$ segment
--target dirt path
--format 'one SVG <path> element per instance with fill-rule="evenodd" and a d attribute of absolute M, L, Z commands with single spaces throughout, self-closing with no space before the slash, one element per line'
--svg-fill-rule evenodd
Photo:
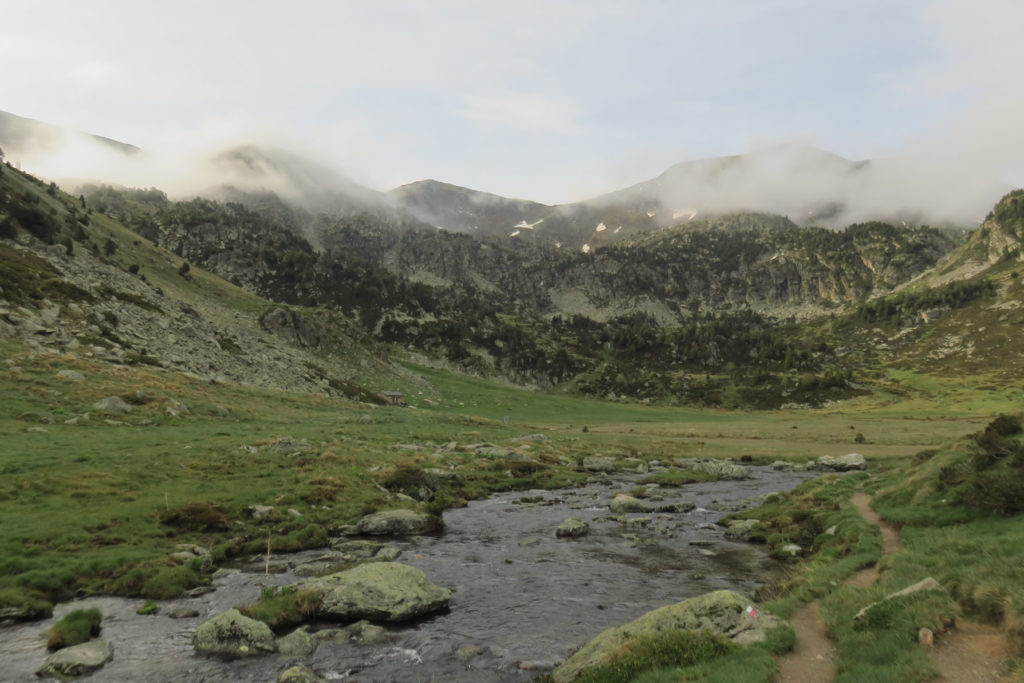
<path fill-rule="evenodd" d="M 930 653 L 932 661 L 939 673 L 938 683 L 1002 683 L 1010 680 L 1006 675 L 1006 662 L 1010 654 L 1005 635 L 997 627 L 958 620 L 956 628 L 943 636 Z M 793 651 L 777 658 L 779 671 L 775 679 L 776 683 L 828 683 L 835 679 L 832 659 L 836 650 L 826 635 L 818 600 L 802 606 L 795 611 L 790 621 L 796 633 L 797 642 Z M 898 551 L 903 548 L 899 530 L 882 520 L 870 506 L 871 497 L 859 491 L 850 499 L 866 522 L 879 526 L 882 534 L 882 556 Z M 859 572 L 846 581 L 847 586 L 869 587 L 877 581 L 879 573 L 877 564 Z"/>
<path fill-rule="evenodd" d="M 834 672 L 832 660 L 835 652 L 832 644 L 826 635 L 818 601 L 814 601 L 803 605 L 795 611 L 790 620 L 796 634 L 796 645 L 792 651 L 777 658 L 778 672 L 775 679 L 776 683 L 825 683 L 833 680 Z"/>

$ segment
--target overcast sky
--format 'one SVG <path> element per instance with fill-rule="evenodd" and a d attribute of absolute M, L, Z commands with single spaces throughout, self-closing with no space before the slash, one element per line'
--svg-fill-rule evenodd
<path fill-rule="evenodd" d="M 492 192 L 553 203 L 576 200 L 652 177 L 676 161 L 748 151 L 759 146 L 795 140 L 855 159 L 917 154 L 936 163 L 984 164 L 1015 182 L 1024 181 L 1024 107 L 1022 101 L 1024 2 L 1017 0 L 340 0 L 242 1 L 0 0 L 0 109 L 151 148 L 218 145 L 255 139 L 301 150 L 380 190 L 427 177 Z"/>

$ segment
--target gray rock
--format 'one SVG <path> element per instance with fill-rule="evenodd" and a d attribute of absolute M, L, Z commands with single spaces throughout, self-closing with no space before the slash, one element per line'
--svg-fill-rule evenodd
<path fill-rule="evenodd" d="M 450 599 L 451 591 L 428 582 L 423 572 L 413 567 L 393 562 L 375 562 L 360 565 L 345 571 L 308 581 L 301 585 L 301 589 L 312 591 L 320 596 L 320 615 L 327 618 L 349 621 L 364 619 L 389 622 L 405 621 L 446 609 Z"/>
<path fill-rule="evenodd" d="M 201 560 L 203 569 L 213 566 L 213 556 L 210 550 L 202 546 L 186 543 L 186 544 L 176 544 L 176 551 L 168 557 L 182 564 L 195 560 Z"/>
<path fill-rule="evenodd" d="M 855 620 L 859 620 L 865 616 L 871 609 L 880 604 L 889 600 L 919 592 L 931 590 L 945 592 L 949 591 L 931 576 L 917 583 L 895 592 L 878 601 L 871 604 L 861 609 L 854 617 Z"/>
<path fill-rule="evenodd" d="M 690 468 L 710 474 L 721 480 L 742 480 L 749 479 L 751 475 L 748 469 L 734 463 L 724 460 L 705 460 L 694 462 Z"/>
<path fill-rule="evenodd" d="M 277 509 L 271 505 L 262 505 L 254 504 L 246 507 L 245 512 L 253 519 L 261 519 L 274 512 Z"/>
<path fill-rule="evenodd" d="M 478 645 L 467 645 L 461 647 L 456 650 L 456 656 L 463 661 L 468 661 L 483 654 L 487 649 Z"/>
<path fill-rule="evenodd" d="M 496 457 L 507 457 L 512 451 L 508 449 L 486 444 L 475 447 L 474 452 L 476 455 Z"/>
<path fill-rule="evenodd" d="M 237 609 L 230 609 L 206 621 L 197 628 L 193 638 L 193 644 L 197 653 L 211 654 L 232 658 L 265 654 L 276 651 L 276 642 L 272 632 L 267 624 L 244 616 Z"/>
<path fill-rule="evenodd" d="M 327 679 L 323 678 L 313 670 L 304 666 L 298 665 L 288 669 L 281 673 L 277 680 L 277 683 L 327 683 Z"/>
<path fill-rule="evenodd" d="M 634 497 L 629 495 L 620 493 L 614 497 L 609 506 L 611 511 L 616 514 L 622 514 L 631 512 L 640 513 L 652 512 L 656 509 L 651 503 Z"/>
<path fill-rule="evenodd" d="M 60 378 L 65 379 L 76 382 L 80 381 L 84 381 L 85 377 L 82 373 L 73 370 L 66 369 L 57 371 L 56 376 Z"/>
<path fill-rule="evenodd" d="M 803 549 L 799 545 L 795 544 L 787 544 L 781 547 L 781 552 L 787 553 L 791 556 L 794 557 L 802 553 Z"/>
<path fill-rule="evenodd" d="M 319 641 L 344 641 L 367 645 L 384 644 L 390 641 L 389 632 L 383 627 L 365 620 L 361 620 L 342 628 L 334 628 L 322 629 L 314 634 Z"/>
<path fill-rule="evenodd" d="M 615 463 L 611 458 L 599 456 L 591 456 L 583 459 L 582 464 L 583 469 L 592 472 L 602 472 L 609 473 L 613 472 L 617 469 Z"/>
<path fill-rule="evenodd" d="M 589 533 L 589 525 L 578 518 L 568 518 L 557 527 L 555 533 L 556 537 L 563 538 L 572 538 L 584 536 Z"/>
<path fill-rule="evenodd" d="M 776 471 L 793 471 L 797 468 L 793 463 L 785 461 L 778 460 L 771 463 L 770 468 Z"/>
<path fill-rule="evenodd" d="M 185 607 L 172 607 L 167 614 L 168 617 L 174 619 L 191 618 L 198 617 L 200 613 L 197 609 Z"/>
<path fill-rule="evenodd" d="M 117 396 L 111 396 L 99 400 L 92 405 L 93 409 L 104 412 L 119 414 L 130 412 L 133 407 Z"/>
<path fill-rule="evenodd" d="M 299 658 L 308 656 L 316 650 L 319 642 L 309 632 L 307 627 L 303 626 L 298 628 L 287 635 L 282 637 L 277 640 L 277 648 L 279 653 L 286 656 Z"/>
<path fill-rule="evenodd" d="M 443 521 L 436 516 L 407 509 L 399 509 L 374 513 L 363 517 L 356 525 L 357 533 L 379 536 L 403 536 L 439 532 L 443 527 Z"/>
<path fill-rule="evenodd" d="M 61 649 L 48 657 L 40 669 L 36 670 L 36 675 L 43 678 L 54 678 L 75 677 L 88 674 L 100 668 L 113 658 L 113 646 L 106 640 L 92 640 L 85 643 Z"/>
<path fill-rule="evenodd" d="M 846 455 L 837 457 L 829 456 L 820 456 L 815 463 L 815 469 L 828 470 L 842 472 L 860 470 L 867 470 L 867 464 L 864 456 L 858 453 L 851 453 Z"/>
<path fill-rule="evenodd" d="M 291 437 L 283 437 L 269 444 L 266 448 L 281 452 L 299 452 L 306 451 L 311 449 L 311 444 L 305 439 L 298 439 Z"/>
<path fill-rule="evenodd" d="M 539 433 L 510 438 L 509 441 L 520 442 L 547 442 L 549 439 L 545 434 Z"/>
<path fill-rule="evenodd" d="M 671 630 L 709 631 L 726 637 L 741 645 L 764 641 L 768 630 L 785 623 L 780 618 L 763 612 L 749 599 L 732 591 L 722 590 L 703 595 L 652 611 L 626 625 L 606 630 L 581 648 L 550 674 L 553 683 L 568 683 L 577 679 L 587 669 L 612 662 L 636 639 L 647 634 Z M 753 616 L 747 609 L 755 610 Z"/>
<path fill-rule="evenodd" d="M 743 520 L 734 520 L 730 522 L 724 534 L 726 538 L 733 540 L 746 541 L 750 541 L 753 536 L 753 529 L 760 521 L 756 519 L 747 519 Z"/>

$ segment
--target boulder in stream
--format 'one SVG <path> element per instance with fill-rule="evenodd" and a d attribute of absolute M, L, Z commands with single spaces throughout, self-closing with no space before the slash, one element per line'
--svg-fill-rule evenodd
<path fill-rule="evenodd" d="M 290 668 L 281 673 L 277 680 L 277 683 L 327 683 L 327 679 L 323 678 L 313 670 L 307 667 L 299 665 Z"/>
<path fill-rule="evenodd" d="M 556 537 L 565 538 L 574 538 L 583 536 L 589 533 L 589 525 L 585 522 L 577 518 L 571 517 L 562 522 L 556 529 L 555 533 Z"/>
<path fill-rule="evenodd" d="M 451 594 L 450 590 L 430 583 L 422 571 L 410 566 L 393 562 L 374 562 L 360 565 L 345 571 L 310 580 L 301 585 L 300 590 L 316 592 L 320 597 L 320 616 L 349 622 L 367 618 L 372 621 L 396 622 L 409 620 L 447 609 Z"/>
<path fill-rule="evenodd" d="M 437 516 L 406 509 L 398 509 L 379 512 L 368 515 L 359 520 L 354 529 L 354 533 L 378 536 L 403 536 L 432 533 L 443 530 L 443 521 Z"/>
<path fill-rule="evenodd" d="M 627 648 L 630 641 L 647 634 L 671 630 L 709 631 L 726 637 L 742 645 L 764 641 L 767 631 L 786 622 L 773 615 L 764 613 L 747 598 L 733 591 L 722 590 L 706 594 L 652 611 L 625 625 L 604 631 L 581 648 L 550 674 L 553 683 L 568 683 L 577 679 L 587 669 L 613 662 Z"/>
<path fill-rule="evenodd" d="M 644 513 L 654 511 L 655 507 L 650 503 L 641 499 L 625 494 L 620 493 L 614 497 L 609 506 L 611 511 L 616 514 L 633 513 Z"/>
<path fill-rule="evenodd" d="M 211 654 L 229 658 L 235 658 L 276 652 L 277 647 L 273 632 L 266 623 L 245 616 L 235 609 L 230 609 L 204 622 L 198 627 L 193 638 L 193 643 L 197 653 Z"/>
<path fill-rule="evenodd" d="M 59 650 L 47 658 L 41 668 L 35 674 L 42 678 L 57 678 L 64 679 L 88 674 L 100 668 L 113 658 L 113 647 L 107 640 L 92 640 L 84 643 Z"/>
<path fill-rule="evenodd" d="M 277 648 L 279 653 L 286 656 L 298 658 L 305 657 L 313 653 L 317 648 L 319 642 L 308 630 L 307 626 L 302 626 L 277 640 Z"/>

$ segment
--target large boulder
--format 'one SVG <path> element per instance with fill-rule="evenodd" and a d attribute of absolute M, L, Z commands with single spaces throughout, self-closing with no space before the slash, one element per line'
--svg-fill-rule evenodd
<path fill-rule="evenodd" d="M 837 457 L 829 456 L 822 456 L 817 459 L 816 464 L 816 469 L 842 472 L 868 469 L 864 456 L 858 453 L 850 453 L 845 455 Z"/>
<path fill-rule="evenodd" d="M 206 621 L 197 628 L 193 638 L 194 647 L 197 653 L 211 654 L 229 658 L 234 658 L 257 655 L 275 652 L 277 648 L 273 632 L 264 622 L 249 618 L 243 615 L 236 609 L 230 609 Z"/>
<path fill-rule="evenodd" d="M 378 536 L 405 536 L 438 532 L 443 529 L 443 521 L 437 516 L 406 509 L 399 509 L 374 513 L 363 517 L 355 526 L 355 533 Z"/>
<path fill-rule="evenodd" d="M 113 658 L 113 646 L 106 640 L 92 640 L 81 644 L 61 649 L 48 657 L 35 675 L 44 678 L 61 678 L 81 676 L 88 674 L 100 668 Z"/>
<path fill-rule="evenodd" d="M 610 458 L 602 456 L 589 456 L 582 459 L 582 466 L 584 470 L 592 472 L 600 472 L 609 473 L 614 472 L 617 468 L 615 461 Z"/>
<path fill-rule="evenodd" d="M 290 657 L 300 658 L 312 654 L 317 648 L 319 641 L 309 632 L 307 627 L 303 626 L 282 637 L 277 640 L 277 649 L 280 654 Z"/>
<path fill-rule="evenodd" d="M 713 476 L 720 480 L 742 480 L 749 479 L 751 476 L 749 469 L 726 460 L 698 460 L 693 463 L 692 469 L 704 472 Z"/>
<path fill-rule="evenodd" d="M 553 683 L 568 683 L 575 680 L 587 669 L 610 663 L 620 656 L 631 641 L 645 635 L 662 631 L 681 630 L 707 631 L 724 636 L 740 644 L 747 644 L 764 641 L 769 630 L 785 622 L 777 617 L 764 613 L 746 597 L 732 591 L 720 590 L 652 611 L 625 625 L 604 631 L 581 648 L 550 674 Z"/>
<path fill-rule="evenodd" d="M 452 591 L 430 583 L 421 570 L 403 564 L 391 562 L 375 562 L 360 565 L 345 571 L 308 581 L 300 589 L 312 591 L 320 596 L 320 616 L 346 621 L 365 619 L 373 621 L 396 622 L 408 620 L 447 609 Z"/>

